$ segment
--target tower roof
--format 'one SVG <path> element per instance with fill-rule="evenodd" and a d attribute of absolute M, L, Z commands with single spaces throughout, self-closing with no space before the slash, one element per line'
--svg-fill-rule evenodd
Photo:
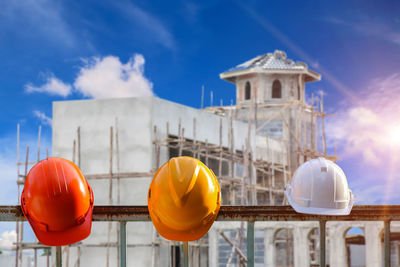
<path fill-rule="evenodd" d="M 230 82 L 235 82 L 235 78 L 239 76 L 251 73 L 282 74 L 305 74 L 305 81 L 308 82 L 321 80 L 321 75 L 313 71 L 308 68 L 307 64 L 300 62 L 295 62 L 292 60 L 287 58 L 285 51 L 275 50 L 274 53 L 269 53 L 262 55 L 258 56 L 247 61 L 232 68 L 225 72 L 220 74 L 220 78 L 226 80 Z"/>

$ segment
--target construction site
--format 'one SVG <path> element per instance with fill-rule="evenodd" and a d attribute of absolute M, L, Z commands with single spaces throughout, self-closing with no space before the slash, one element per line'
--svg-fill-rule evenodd
<path fill-rule="evenodd" d="M 284 191 L 295 171 L 301 164 L 313 158 L 324 157 L 335 162 L 339 160 L 335 149 L 327 149 L 325 126 L 326 118 L 335 114 L 326 114 L 324 110 L 324 96 L 322 91 L 306 87 L 307 83 L 321 81 L 321 75 L 312 70 L 304 63 L 290 60 L 283 51 L 276 50 L 272 53 L 261 55 L 220 74 L 220 78 L 231 83 L 236 92 L 236 101 L 230 105 L 206 106 L 203 87 L 200 110 L 155 97 L 141 97 L 53 102 L 51 156 L 69 159 L 80 168 L 93 189 L 95 205 L 117 205 L 126 206 L 147 205 L 147 191 L 156 170 L 173 156 L 190 156 L 200 160 L 213 170 L 221 186 L 222 206 L 283 206 L 288 204 Z M 320 266 L 320 230 L 318 221 L 256 221 L 254 228 L 254 266 L 299 267 Z M 326 226 L 326 266 L 335 267 L 354 266 L 384 266 L 383 239 L 384 222 L 379 221 L 327 221 Z M 246 266 L 246 221 L 216 221 L 206 236 L 197 241 L 189 243 L 189 266 L 200 267 Z M 169 241 L 161 237 L 150 222 L 129 222 L 126 227 L 127 266 L 182 266 L 183 249 L 181 243 Z M 98 266 L 111 267 L 120 266 L 120 229 L 117 222 L 99 222 L 95 221 L 89 237 L 81 242 L 62 248 L 62 267 Z M 15 245 L 15 255 L 0 256 L 0 266 L 33 267 L 55 266 L 55 247 L 48 247 L 36 242 L 26 242 L 22 233 L 29 224 L 17 221 L 16 225 L 17 241 Z M 37 159 L 30 159 L 29 154 L 33 147 L 20 148 L 20 128 L 18 124 L 17 137 L 17 172 L 18 202 L 29 169 L 41 159 L 40 128 L 38 134 Z M 391 266 L 400 266 L 400 224 L 391 223 Z M 351 228 L 361 229 L 361 233 L 352 233 Z"/>

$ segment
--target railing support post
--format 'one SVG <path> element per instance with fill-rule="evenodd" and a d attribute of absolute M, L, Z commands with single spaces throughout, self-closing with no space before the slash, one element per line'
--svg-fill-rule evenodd
<path fill-rule="evenodd" d="M 247 267 L 254 267 L 254 226 L 254 221 L 248 221 L 247 224 Z"/>
<path fill-rule="evenodd" d="M 189 247 L 188 242 L 183 242 L 183 267 L 189 267 Z"/>
<path fill-rule="evenodd" d="M 56 249 L 56 267 L 62 267 L 62 248 L 61 246 L 57 246 Z"/>
<path fill-rule="evenodd" d="M 325 267 L 326 265 L 326 222 L 325 220 L 321 220 L 319 221 L 320 227 L 320 265 L 321 267 Z"/>
<path fill-rule="evenodd" d="M 127 248 L 126 241 L 126 222 L 124 221 L 120 221 L 120 230 L 119 232 L 120 236 L 119 241 L 120 239 L 119 247 L 120 245 L 120 250 L 119 248 L 120 253 L 119 258 L 120 256 L 120 267 L 126 267 L 126 246 Z"/>
<path fill-rule="evenodd" d="M 385 258 L 384 265 L 386 267 L 390 267 L 390 256 L 391 252 L 390 243 L 390 221 L 384 221 L 384 260 Z"/>

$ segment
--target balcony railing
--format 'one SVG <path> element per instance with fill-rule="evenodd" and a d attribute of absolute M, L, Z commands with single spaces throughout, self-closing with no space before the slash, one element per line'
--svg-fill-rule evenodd
<path fill-rule="evenodd" d="M 257 221 L 319 221 L 320 229 L 320 266 L 325 266 L 325 246 L 326 234 L 325 227 L 327 221 L 384 221 L 384 267 L 390 267 L 390 221 L 400 221 L 400 205 L 357 205 L 353 207 L 350 215 L 344 216 L 327 216 L 304 214 L 297 213 L 289 206 L 222 206 L 217 219 L 219 221 L 247 221 L 247 267 L 254 267 L 254 223 Z M 148 211 L 147 206 L 95 206 L 93 213 L 93 221 L 115 221 L 120 223 L 120 236 L 119 240 L 120 244 L 120 267 L 126 267 L 126 223 L 134 221 L 150 221 L 150 217 Z M 0 206 L 0 221 L 26 221 L 20 206 Z M 184 260 L 183 265 L 188 267 L 188 244 L 184 242 Z M 61 248 L 58 246 L 56 256 L 56 266 L 61 267 Z"/>

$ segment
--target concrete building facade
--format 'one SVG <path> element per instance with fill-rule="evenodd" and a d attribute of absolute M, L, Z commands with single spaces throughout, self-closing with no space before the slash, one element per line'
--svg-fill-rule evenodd
<path fill-rule="evenodd" d="M 284 52 L 277 51 L 255 58 L 221 74 L 221 78 L 236 84 L 236 105 L 196 109 L 154 97 L 68 101 L 53 102 L 53 155 L 73 160 L 80 167 L 92 186 L 95 197 L 95 205 L 146 205 L 148 188 L 155 170 L 171 157 L 181 155 L 197 157 L 213 169 L 221 184 L 223 205 L 286 205 L 283 192 L 293 172 L 302 162 L 315 157 L 322 156 L 335 160 L 336 156 L 327 154 L 323 130 L 324 112 L 320 102 L 306 103 L 305 83 L 320 80 L 320 75 L 309 69 L 306 64 L 289 60 Z M 256 222 L 255 266 L 286 266 L 305 267 L 318 265 L 318 224 L 313 222 L 290 223 Z M 134 222 L 127 225 L 128 254 L 128 266 L 179 266 L 181 255 L 180 243 L 168 241 L 159 236 L 150 222 Z M 244 251 L 245 235 L 239 235 L 237 230 L 246 225 L 237 222 L 216 222 L 208 234 L 190 246 L 191 266 L 228 266 L 237 266 L 239 260 L 221 234 L 225 234 Z M 76 266 L 118 266 L 118 226 L 113 223 L 94 222 L 90 238 L 64 252 L 64 261 Z M 349 255 L 346 242 L 346 232 L 353 227 L 359 227 L 364 231 L 366 252 L 364 266 L 382 266 L 382 247 L 381 236 L 383 224 L 379 222 L 339 223 L 327 222 L 329 261 L 331 267 L 347 267 Z"/>

